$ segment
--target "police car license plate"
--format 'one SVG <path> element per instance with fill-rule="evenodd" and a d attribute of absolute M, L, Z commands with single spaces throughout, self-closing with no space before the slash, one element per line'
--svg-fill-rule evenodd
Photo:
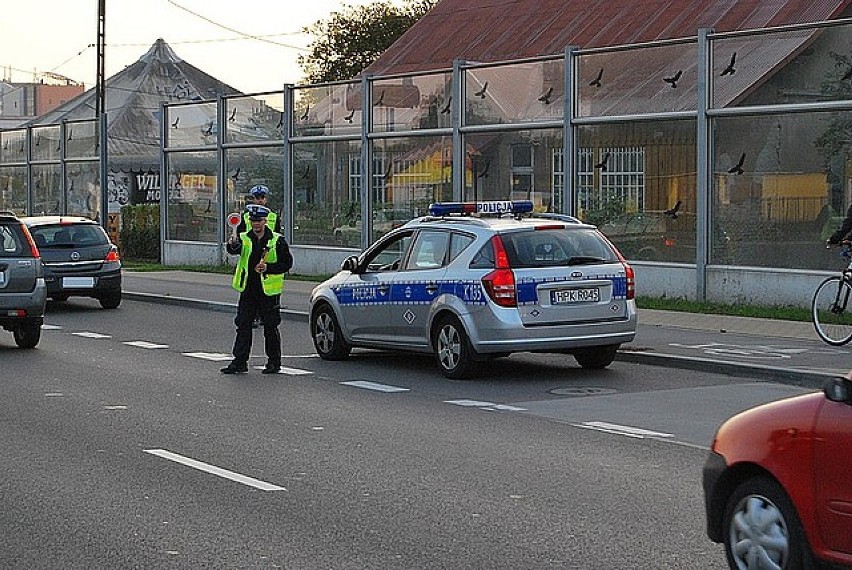
<path fill-rule="evenodd" d="M 572 289 L 564 289 L 551 291 L 551 304 L 555 305 L 594 302 L 600 301 L 600 292 L 599 288 L 574 288 Z"/>

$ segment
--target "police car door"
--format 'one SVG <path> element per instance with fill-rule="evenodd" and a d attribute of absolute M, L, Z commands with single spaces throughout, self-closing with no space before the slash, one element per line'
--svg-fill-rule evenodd
<path fill-rule="evenodd" d="M 439 295 L 446 272 L 446 263 L 450 232 L 446 230 L 434 229 L 424 229 L 417 233 L 404 266 L 393 278 L 389 319 L 391 329 L 398 343 L 410 346 L 428 346 L 429 341 L 427 328 L 429 315 L 434 301 Z"/>
<path fill-rule="evenodd" d="M 384 342 L 391 337 L 388 322 L 391 282 L 404 261 L 413 231 L 404 231 L 387 236 L 378 242 L 366 252 L 359 266 L 359 270 L 348 277 L 338 294 L 343 321 L 341 325 L 346 328 L 353 339 L 374 342 Z"/>

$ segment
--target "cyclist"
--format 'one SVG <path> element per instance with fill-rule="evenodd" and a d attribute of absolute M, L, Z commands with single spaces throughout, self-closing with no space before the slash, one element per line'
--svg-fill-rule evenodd
<path fill-rule="evenodd" d="M 828 238 L 827 243 L 833 245 L 837 245 L 844 241 L 850 240 L 851 236 L 849 235 L 852 230 L 852 205 L 850 205 L 845 217 L 841 224 L 833 234 Z"/>

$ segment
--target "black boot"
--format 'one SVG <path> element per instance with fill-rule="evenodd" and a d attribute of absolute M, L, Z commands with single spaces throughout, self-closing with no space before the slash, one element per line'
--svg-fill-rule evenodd
<path fill-rule="evenodd" d="M 262 374 L 275 374 L 279 373 L 280 369 L 280 364 L 267 363 L 263 370 L 262 369 Z"/>
<path fill-rule="evenodd" d="M 235 374 L 248 373 L 248 368 L 246 363 L 240 363 L 232 362 L 228 365 L 220 369 L 220 372 L 224 374 Z"/>

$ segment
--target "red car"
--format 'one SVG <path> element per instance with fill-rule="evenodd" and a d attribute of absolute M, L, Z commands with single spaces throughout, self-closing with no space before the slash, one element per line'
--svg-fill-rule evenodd
<path fill-rule="evenodd" d="M 794 397 L 759 406 L 736 415 L 724 422 L 716 433 L 703 473 L 708 536 L 715 542 L 724 543 L 729 566 L 738 569 L 793 569 L 812 568 L 817 563 L 829 563 L 835 566 L 852 567 L 852 380 L 839 378 L 828 381 L 823 391 Z"/>

